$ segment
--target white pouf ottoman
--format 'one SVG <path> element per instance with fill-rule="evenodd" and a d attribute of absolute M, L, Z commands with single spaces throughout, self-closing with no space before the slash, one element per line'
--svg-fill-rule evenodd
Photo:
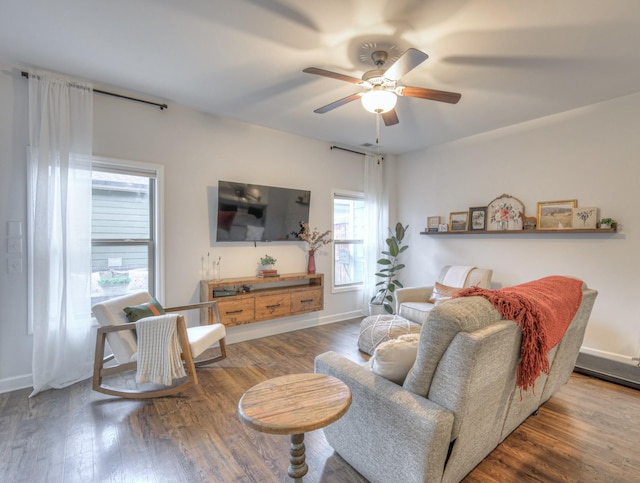
<path fill-rule="evenodd" d="M 385 341 L 397 338 L 401 335 L 420 332 L 421 325 L 415 323 L 396 315 L 375 315 L 364 318 L 361 323 L 358 341 L 358 346 L 361 351 L 366 353 L 372 355 L 378 345 Z"/>

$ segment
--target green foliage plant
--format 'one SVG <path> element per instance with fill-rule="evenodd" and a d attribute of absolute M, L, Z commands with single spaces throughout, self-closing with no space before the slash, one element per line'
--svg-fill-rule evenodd
<path fill-rule="evenodd" d="M 275 265 L 277 261 L 275 258 L 267 254 L 264 255 L 266 256 L 261 257 L 260 260 L 260 264 L 264 266 L 268 266 Z"/>
<path fill-rule="evenodd" d="M 381 279 L 376 285 L 378 289 L 376 293 L 371 299 L 370 303 L 376 305 L 382 305 L 387 313 L 393 314 L 394 310 L 394 299 L 393 295 L 396 289 L 403 287 L 402 283 L 397 279 L 398 272 L 406 266 L 399 262 L 399 256 L 406 251 L 409 247 L 408 245 L 403 245 L 403 240 L 409 226 L 404 227 L 399 221 L 393 230 L 389 228 L 389 236 L 385 241 L 388 249 L 381 252 L 385 256 L 377 260 L 377 264 L 384 267 L 374 274 Z"/>

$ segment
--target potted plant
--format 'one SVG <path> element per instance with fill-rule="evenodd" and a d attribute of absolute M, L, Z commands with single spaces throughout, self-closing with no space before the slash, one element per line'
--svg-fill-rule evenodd
<path fill-rule="evenodd" d="M 612 227 L 612 226 L 615 222 L 616 221 L 611 218 L 602 218 L 600 221 L 600 228 L 604 229 L 608 229 Z"/>
<path fill-rule="evenodd" d="M 381 253 L 385 256 L 377 260 L 377 264 L 383 266 L 375 275 L 381 279 L 376 285 L 379 289 L 370 301 L 370 313 L 379 312 L 394 313 L 394 299 L 393 295 L 396 289 L 403 287 L 402 283 L 397 279 L 398 272 L 406 266 L 400 263 L 398 257 L 408 249 L 408 245 L 402 245 L 403 240 L 408 226 L 404 227 L 399 221 L 395 227 L 395 231 L 389 228 L 390 237 L 384 240 L 389 248 Z"/>
<path fill-rule="evenodd" d="M 260 260 L 260 264 L 262 265 L 263 269 L 272 269 L 275 264 L 276 264 L 277 260 L 273 257 L 267 254 L 264 255 L 266 256 L 261 257 Z"/>

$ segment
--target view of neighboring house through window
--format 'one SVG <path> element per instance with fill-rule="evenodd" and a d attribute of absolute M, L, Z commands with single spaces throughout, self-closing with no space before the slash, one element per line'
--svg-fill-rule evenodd
<path fill-rule="evenodd" d="M 363 281 L 364 251 L 363 247 L 364 241 L 364 201 L 362 193 L 343 193 L 335 192 L 333 202 L 333 221 L 334 259 L 333 288 L 344 288 L 362 285 Z"/>
<path fill-rule="evenodd" d="M 155 223 L 156 212 L 155 193 L 156 180 L 154 173 L 117 166 L 95 163 L 92 172 L 92 271 L 91 298 L 92 304 L 117 296 L 142 290 L 155 294 L 155 254 L 156 250 Z"/>

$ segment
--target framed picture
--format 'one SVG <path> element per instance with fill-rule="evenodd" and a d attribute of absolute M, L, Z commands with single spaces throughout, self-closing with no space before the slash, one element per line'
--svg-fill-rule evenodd
<path fill-rule="evenodd" d="M 486 230 L 486 221 L 487 207 L 470 207 L 469 210 L 469 231 L 482 231 Z"/>
<path fill-rule="evenodd" d="M 451 231 L 467 231 L 469 212 L 451 212 L 450 215 L 450 223 L 449 223 Z"/>
<path fill-rule="evenodd" d="M 440 222 L 440 217 L 438 216 L 432 216 L 427 218 L 427 228 L 428 232 L 437 232 Z"/>
<path fill-rule="evenodd" d="M 504 194 L 490 202 L 487 208 L 487 231 L 518 230 L 523 230 L 524 206 L 522 202 L 509 194 Z"/>
<path fill-rule="evenodd" d="M 564 200 L 562 201 L 552 201 L 538 202 L 537 209 L 537 230 L 552 230 L 573 228 L 573 209 L 577 207 L 577 200 Z"/>
<path fill-rule="evenodd" d="M 599 208 L 595 207 L 582 207 L 580 208 L 574 208 L 573 211 L 572 227 L 575 229 L 593 229 L 597 228 L 597 224 L 599 217 Z"/>
<path fill-rule="evenodd" d="M 438 232 L 447 232 L 448 230 L 448 225 L 446 224 L 439 224 L 438 227 Z"/>

